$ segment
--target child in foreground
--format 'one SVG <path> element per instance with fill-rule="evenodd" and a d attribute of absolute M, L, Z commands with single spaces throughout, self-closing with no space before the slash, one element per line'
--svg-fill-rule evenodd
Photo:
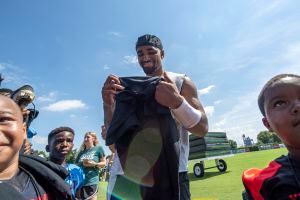
<path fill-rule="evenodd" d="M 245 171 L 244 170 L 242 179 L 246 190 L 242 197 L 245 199 L 270 199 L 274 200 L 279 199 L 300 199 L 300 76 L 292 74 L 280 74 L 269 80 L 263 88 L 258 98 L 258 104 L 263 117 L 262 121 L 264 125 L 268 130 L 276 133 L 281 139 L 287 148 L 288 152 L 288 156 L 282 156 L 272 161 L 266 168 L 262 169 L 253 168 Z"/>
<path fill-rule="evenodd" d="M 12 196 L 21 196 L 25 199 L 36 200 L 41 199 L 45 200 L 52 199 L 71 199 L 71 192 L 69 187 L 64 181 L 68 173 L 64 168 L 37 156 L 29 155 L 19 155 L 20 150 L 25 137 L 26 137 L 26 126 L 23 122 L 23 118 L 22 113 L 18 105 L 11 99 L 3 95 L 0 95 L 0 181 L 1 199 L 10 199 L 15 198 Z M 3 188 L 11 188 L 7 190 L 3 190 Z"/>

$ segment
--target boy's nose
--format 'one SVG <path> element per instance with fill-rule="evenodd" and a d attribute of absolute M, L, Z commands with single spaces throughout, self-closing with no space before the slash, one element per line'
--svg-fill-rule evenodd
<path fill-rule="evenodd" d="M 292 109 L 293 114 L 298 114 L 300 111 L 300 100 L 298 100 L 294 103 L 293 107 L 293 111 Z"/>
<path fill-rule="evenodd" d="M 63 146 L 67 146 L 67 141 L 64 141 L 60 144 Z"/>

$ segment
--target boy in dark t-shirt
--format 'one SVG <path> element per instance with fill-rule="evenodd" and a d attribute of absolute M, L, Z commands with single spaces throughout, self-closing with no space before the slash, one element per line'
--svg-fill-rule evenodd
<path fill-rule="evenodd" d="M 22 196 L 26 199 L 32 199 L 37 200 L 42 197 L 42 199 L 48 199 L 50 195 L 48 195 L 44 189 L 38 183 L 34 182 L 34 179 L 30 176 L 31 175 L 21 168 L 17 173 L 17 174 L 10 179 L 6 180 L 2 180 L 2 183 L 10 185 L 14 187 L 17 191 L 21 192 Z"/>
<path fill-rule="evenodd" d="M 268 130 L 276 133 L 281 139 L 287 148 L 289 152 L 287 156 L 281 156 L 270 163 L 268 167 L 261 169 L 254 168 L 244 171 L 242 178 L 246 191 L 243 195 L 244 199 L 268 199 L 272 200 L 281 199 L 300 199 L 300 116 L 300 76 L 292 74 L 282 74 L 274 77 L 266 83 L 261 92 L 258 99 L 258 102 L 260 110 L 263 115 L 263 123 Z"/>
<path fill-rule="evenodd" d="M 48 162 L 39 157 L 27 155 L 19 155 L 20 150 L 26 133 L 26 126 L 23 122 L 23 118 L 22 113 L 18 105 L 11 99 L 0 94 L 0 186 L 5 185 L 14 188 L 16 192 L 18 192 L 26 199 L 34 200 L 41 199 L 45 200 L 50 199 L 71 199 L 71 192 L 67 185 L 63 183 L 63 178 L 67 176 L 67 172 L 61 167 L 50 162 Z M 12 194 L 8 191 L 0 191 L 3 192 L 1 198 L 8 199 Z"/>

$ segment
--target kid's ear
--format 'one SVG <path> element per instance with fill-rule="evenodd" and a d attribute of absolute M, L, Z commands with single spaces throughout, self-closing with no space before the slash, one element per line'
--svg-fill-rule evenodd
<path fill-rule="evenodd" d="M 22 133 L 23 139 L 26 139 L 27 137 L 27 126 L 25 122 L 22 124 Z"/>
<path fill-rule="evenodd" d="M 165 55 L 164 50 L 161 50 L 161 59 L 163 59 Z"/>
<path fill-rule="evenodd" d="M 273 132 L 273 131 L 266 117 L 264 117 L 263 116 L 262 121 L 264 125 L 269 131 Z"/>
<path fill-rule="evenodd" d="M 49 145 L 46 145 L 45 148 L 46 152 L 49 152 Z"/>

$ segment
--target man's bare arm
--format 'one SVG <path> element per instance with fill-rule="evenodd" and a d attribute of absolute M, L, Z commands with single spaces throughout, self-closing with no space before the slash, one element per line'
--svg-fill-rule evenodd
<path fill-rule="evenodd" d="M 175 116 L 175 117 L 187 130 L 196 135 L 202 137 L 206 134 L 208 130 L 207 119 L 205 112 L 202 105 L 198 99 L 196 87 L 192 81 L 189 78 L 185 77 L 180 93 L 178 90 L 174 81 L 170 78 L 166 72 L 164 72 L 164 80 L 160 81 L 160 82 L 156 87 L 155 97 L 156 101 L 162 105 L 170 108 Z"/>
<path fill-rule="evenodd" d="M 208 131 L 208 121 L 205 112 L 201 103 L 198 98 L 196 87 L 193 82 L 189 78 L 185 78 L 185 79 L 182 86 L 181 93 L 181 94 L 190 105 L 201 112 L 201 118 L 199 122 L 194 126 L 192 128 L 188 129 L 188 131 L 200 137 L 204 137 L 205 135 Z"/>
<path fill-rule="evenodd" d="M 115 153 L 115 145 L 113 144 L 111 145 L 109 145 L 109 149 L 110 149 L 112 153 Z"/>
<path fill-rule="evenodd" d="M 104 123 L 106 127 L 110 127 L 109 126 L 111 122 L 115 107 L 113 104 L 112 106 L 103 104 L 104 116 Z"/>

